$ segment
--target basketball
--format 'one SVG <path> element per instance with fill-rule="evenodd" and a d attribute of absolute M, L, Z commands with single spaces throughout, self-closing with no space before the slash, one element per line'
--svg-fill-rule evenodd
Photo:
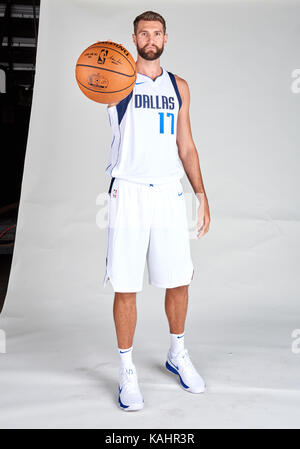
<path fill-rule="evenodd" d="M 75 75 L 77 83 L 82 92 L 90 99 L 99 103 L 107 104 L 121 101 L 124 98 L 133 90 L 137 77 L 135 61 L 129 51 L 120 44 L 109 41 L 98 42 L 90 46 L 82 52 L 78 59 L 76 64 Z"/>

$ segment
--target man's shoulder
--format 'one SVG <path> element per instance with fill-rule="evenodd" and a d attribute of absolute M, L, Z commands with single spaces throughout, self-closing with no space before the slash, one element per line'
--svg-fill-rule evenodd
<path fill-rule="evenodd" d="M 182 83 L 186 83 L 186 80 L 176 74 L 174 74 L 175 77 L 177 82 Z"/>
<path fill-rule="evenodd" d="M 181 95 L 186 93 L 189 89 L 187 81 L 181 77 L 176 74 L 174 74 L 177 84 L 179 91 Z"/>
<path fill-rule="evenodd" d="M 176 74 L 174 74 L 178 87 L 184 89 L 188 88 L 188 84 L 186 80 Z"/>

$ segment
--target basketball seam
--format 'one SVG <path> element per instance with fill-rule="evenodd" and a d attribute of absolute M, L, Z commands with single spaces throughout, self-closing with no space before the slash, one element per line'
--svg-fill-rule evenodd
<path fill-rule="evenodd" d="M 77 82 L 85 89 L 89 90 L 96 93 L 107 94 L 109 94 L 121 92 L 127 89 L 132 86 L 135 82 L 135 81 L 128 86 L 120 90 L 114 91 L 102 91 L 94 90 L 90 88 L 89 88 L 81 83 L 76 77 Z"/>
<path fill-rule="evenodd" d="M 95 68 L 95 69 L 108 71 L 114 73 L 124 76 L 128 77 L 132 77 L 136 76 L 136 72 L 135 71 L 133 75 L 128 75 L 123 73 L 101 67 L 94 66 L 85 64 L 76 64 L 76 67 L 81 67 L 79 66 L 86 67 Z"/>

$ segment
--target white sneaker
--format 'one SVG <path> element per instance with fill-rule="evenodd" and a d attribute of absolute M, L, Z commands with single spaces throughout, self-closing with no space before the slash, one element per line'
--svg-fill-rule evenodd
<path fill-rule="evenodd" d="M 120 368 L 119 383 L 119 397 L 118 399 L 120 407 L 124 410 L 129 411 L 139 410 L 143 408 L 144 402 L 138 383 L 138 379 L 136 369 L 134 364 L 129 368 Z"/>
<path fill-rule="evenodd" d="M 179 376 L 181 386 L 187 391 L 194 393 L 201 393 L 205 391 L 206 387 L 205 383 L 203 379 L 197 371 L 193 365 L 190 359 L 187 349 L 183 349 L 175 358 L 171 358 L 171 354 L 169 350 L 165 367 L 171 372 Z"/>

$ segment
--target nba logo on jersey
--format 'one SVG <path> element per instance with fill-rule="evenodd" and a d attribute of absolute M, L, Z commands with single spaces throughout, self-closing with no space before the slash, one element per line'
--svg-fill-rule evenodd
<path fill-rule="evenodd" d="M 116 199 L 117 195 L 117 189 L 113 189 L 113 197 L 115 197 Z"/>

